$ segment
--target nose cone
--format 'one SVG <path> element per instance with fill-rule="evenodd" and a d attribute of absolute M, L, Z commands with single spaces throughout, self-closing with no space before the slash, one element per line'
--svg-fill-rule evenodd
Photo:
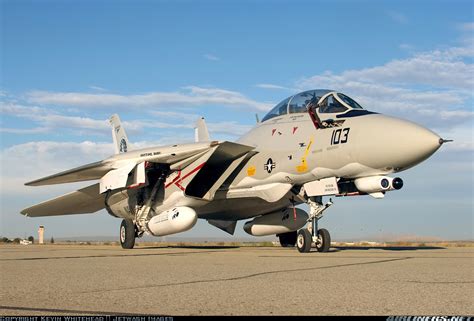
<path fill-rule="evenodd" d="M 394 146 L 400 149 L 402 154 L 399 160 L 399 167 L 407 168 L 415 165 L 425 160 L 438 150 L 442 143 L 441 144 L 442 139 L 435 133 L 421 126 L 408 122 L 402 122 L 404 127 L 404 134 L 399 136 L 400 141 L 398 145 L 394 141 Z"/>
<path fill-rule="evenodd" d="M 367 163 L 370 167 L 387 170 L 392 169 L 396 171 L 400 171 L 412 167 L 428 158 L 442 145 L 443 141 L 437 134 L 419 125 L 412 122 L 382 115 L 377 115 L 377 117 L 373 117 L 367 126 L 363 140 L 370 141 L 366 146 L 372 149 L 372 153 L 373 157 L 360 155 Z M 373 154 L 373 150 L 378 151 Z"/>

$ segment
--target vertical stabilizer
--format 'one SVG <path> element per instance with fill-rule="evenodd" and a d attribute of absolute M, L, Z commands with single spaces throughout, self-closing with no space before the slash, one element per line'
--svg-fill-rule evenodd
<path fill-rule="evenodd" d="M 203 117 L 202 117 L 198 119 L 195 125 L 195 142 L 203 142 L 210 141 L 210 138 L 206 123 Z"/>
<path fill-rule="evenodd" d="M 129 143 L 125 130 L 121 124 L 119 116 L 115 114 L 110 117 L 110 123 L 112 127 L 112 135 L 114 144 L 115 154 L 124 153 L 128 151 L 130 147 Z"/>

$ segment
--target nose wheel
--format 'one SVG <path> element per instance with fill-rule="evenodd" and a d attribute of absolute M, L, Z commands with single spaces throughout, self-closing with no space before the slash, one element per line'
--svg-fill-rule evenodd
<path fill-rule="evenodd" d="M 310 252 L 313 242 L 313 238 L 311 232 L 307 229 L 302 229 L 298 232 L 296 244 L 299 252 L 302 253 L 306 253 Z M 325 229 L 319 229 L 316 238 L 315 242 L 315 247 L 318 252 L 328 252 L 331 244 L 331 240 L 329 232 Z"/>
<path fill-rule="evenodd" d="M 297 238 L 297 248 L 300 253 L 306 253 L 310 252 L 312 243 L 312 237 L 310 232 L 306 229 L 302 229 L 298 231 Z"/>
<path fill-rule="evenodd" d="M 330 235 L 328 231 L 325 229 L 319 229 L 318 231 L 317 238 L 315 242 L 315 246 L 318 252 L 328 252 L 330 247 L 331 241 Z"/>
<path fill-rule="evenodd" d="M 122 248 L 127 249 L 131 249 L 134 247 L 135 243 L 136 233 L 136 229 L 135 225 L 132 220 L 127 219 L 123 219 L 120 228 L 120 241 Z"/>
<path fill-rule="evenodd" d="M 331 238 L 328 230 L 324 229 L 318 229 L 318 222 L 322 217 L 325 210 L 333 204 L 331 200 L 323 206 L 321 199 L 314 201 L 308 198 L 307 202 L 310 207 L 310 216 L 307 222 L 310 222 L 309 226 L 298 231 L 296 244 L 299 252 L 304 253 L 310 252 L 313 243 L 314 243 L 317 251 L 320 252 L 328 252 L 330 248 L 331 242 Z"/>

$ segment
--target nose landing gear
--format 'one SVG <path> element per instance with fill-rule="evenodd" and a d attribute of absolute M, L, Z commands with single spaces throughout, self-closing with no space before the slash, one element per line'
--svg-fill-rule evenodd
<path fill-rule="evenodd" d="M 328 203 L 322 205 L 322 197 L 314 201 L 309 198 L 308 197 L 307 202 L 310 207 L 310 215 L 308 221 L 312 224 L 308 224 L 307 228 L 300 229 L 298 232 L 296 244 L 299 252 L 304 253 L 310 252 L 312 244 L 313 242 L 318 252 L 328 252 L 331 244 L 331 240 L 329 232 L 325 229 L 318 229 L 318 222 L 323 216 L 323 212 L 329 207 L 333 204 L 331 199 Z"/>

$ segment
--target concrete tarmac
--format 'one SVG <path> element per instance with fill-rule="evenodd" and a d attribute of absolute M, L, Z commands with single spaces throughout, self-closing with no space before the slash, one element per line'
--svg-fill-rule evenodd
<path fill-rule="evenodd" d="M 0 245 L 0 270 L 1 292 L 0 315 L 94 315 L 101 314 L 212 315 L 474 315 L 474 248 L 334 248 L 328 253 L 316 253 L 301 254 L 295 249 L 275 247 L 260 248 L 244 247 L 178 247 L 173 248 L 139 247 L 133 250 L 124 250 L 116 246 L 59 245 L 31 246 Z"/>

